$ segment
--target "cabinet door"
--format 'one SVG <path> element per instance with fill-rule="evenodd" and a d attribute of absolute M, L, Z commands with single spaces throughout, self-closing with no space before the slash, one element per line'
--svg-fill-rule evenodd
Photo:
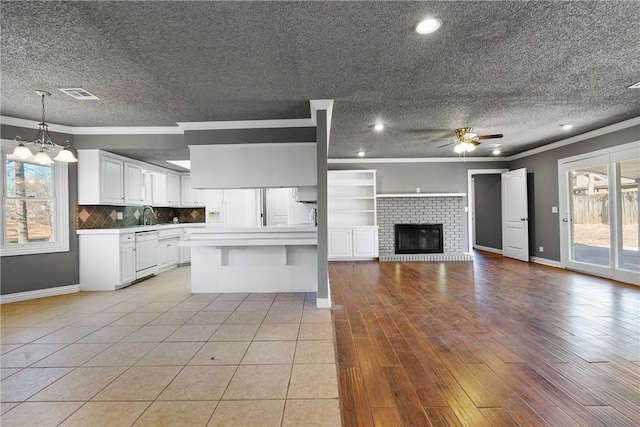
<path fill-rule="evenodd" d="M 120 256 L 121 254 L 120 270 L 121 268 L 121 284 L 123 284 L 135 280 L 135 242 L 127 243 L 121 245 Z"/>
<path fill-rule="evenodd" d="M 125 204 L 141 205 L 143 202 L 143 182 L 142 180 L 143 176 L 141 167 L 135 164 L 125 163 L 124 166 L 124 192 Z"/>
<path fill-rule="evenodd" d="M 184 247 L 180 247 L 180 256 L 179 263 L 181 264 L 190 263 L 191 261 L 191 252 L 190 247 L 186 246 Z M 190 236 L 186 229 L 183 229 L 180 240 L 183 241 L 188 241 L 190 240 Z"/>
<path fill-rule="evenodd" d="M 167 197 L 167 177 L 166 173 L 158 172 L 152 172 L 152 201 L 153 206 L 168 206 Z"/>
<path fill-rule="evenodd" d="M 204 190 L 198 189 L 193 189 L 190 184 L 191 180 L 190 175 L 181 175 L 181 206 L 204 206 L 206 201 L 206 194 Z"/>
<path fill-rule="evenodd" d="M 161 270 L 165 268 L 169 265 L 169 242 L 167 241 L 160 241 L 159 244 L 158 265 L 158 269 Z"/>
<path fill-rule="evenodd" d="M 352 253 L 351 240 L 351 229 L 330 229 L 328 239 L 328 257 L 333 258 L 338 258 L 351 257 Z"/>
<path fill-rule="evenodd" d="M 288 206 L 289 200 L 292 196 L 289 188 L 279 188 L 275 189 L 267 189 L 266 193 L 267 203 L 267 225 L 283 224 L 287 224 L 289 219 Z"/>
<path fill-rule="evenodd" d="M 168 246 L 168 265 L 170 266 L 174 266 L 178 264 L 179 260 L 179 244 L 178 246 L 179 239 L 176 238 L 169 241 Z"/>
<path fill-rule="evenodd" d="M 378 256 L 377 239 L 377 229 L 373 228 L 353 228 L 353 256 L 357 258 L 368 257 L 372 258 Z"/>
<path fill-rule="evenodd" d="M 123 177 L 123 161 L 118 160 L 107 157 L 102 157 L 101 160 L 100 170 L 101 194 L 101 203 L 124 204 Z"/>
<path fill-rule="evenodd" d="M 180 175 L 172 173 L 167 173 L 167 206 L 180 206 Z"/>

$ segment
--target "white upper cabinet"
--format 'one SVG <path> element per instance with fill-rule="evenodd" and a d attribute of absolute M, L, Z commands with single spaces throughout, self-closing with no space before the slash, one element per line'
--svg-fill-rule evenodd
<path fill-rule="evenodd" d="M 143 190 L 144 190 L 142 169 L 140 165 L 124 162 L 124 199 L 126 204 L 141 205 L 144 203 Z"/>
<path fill-rule="evenodd" d="M 180 190 L 180 177 L 177 173 L 167 172 L 167 206 L 180 206 L 181 201 Z"/>
<path fill-rule="evenodd" d="M 205 206 L 206 202 L 206 195 L 205 190 L 191 188 L 191 180 L 190 175 L 180 175 L 181 185 L 181 206 Z"/>
<path fill-rule="evenodd" d="M 78 154 L 78 205 L 150 205 L 160 207 L 181 206 L 181 178 L 178 173 L 96 149 L 79 149 Z M 203 195 L 202 200 L 193 200 L 199 203 L 189 206 L 204 206 L 205 202 Z"/>
<path fill-rule="evenodd" d="M 99 150 L 78 150 L 78 203 L 81 205 L 96 205 L 103 204 L 124 205 L 124 161 L 116 156 L 112 156 Z"/>

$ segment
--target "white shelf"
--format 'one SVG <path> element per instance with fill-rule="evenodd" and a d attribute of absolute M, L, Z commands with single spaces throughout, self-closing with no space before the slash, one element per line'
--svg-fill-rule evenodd
<path fill-rule="evenodd" d="M 376 198 L 389 198 L 410 197 L 465 197 L 467 193 L 398 193 L 396 194 L 376 194 Z"/>
<path fill-rule="evenodd" d="M 374 210 L 349 210 L 333 209 L 329 209 L 329 212 L 334 213 L 373 213 L 376 211 Z"/>
<path fill-rule="evenodd" d="M 373 180 L 350 179 L 351 180 L 328 180 L 327 186 L 331 187 L 358 186 L 369 186 L 373 185 Z"/>
<path fill-rule="evenodd" d="M 373 196 L 362 196 L 358 197 L 330 197 L 331 200 L 373 200 L 377 197 Z"/>

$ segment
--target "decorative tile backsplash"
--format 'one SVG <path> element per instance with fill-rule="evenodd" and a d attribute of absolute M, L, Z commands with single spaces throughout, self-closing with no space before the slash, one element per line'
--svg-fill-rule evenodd
<path fill-rule="evenodd" d="M 118 206 L 96 205 L 82 205 L 77 207 L 76 217 L 77 229 L 92 229 L 123 228 L 141 225 L 143 206 Z M 168 208 L 160 207 L 154 209 L 154 218 L 153 223 L 167 223 L 172 222 L 173 217 L 177 217 L 180 223 L 201 223 L 205 222 L 205 208 Z M 123 213 L 123 219 L 117 219 L 119 211 Z"/>

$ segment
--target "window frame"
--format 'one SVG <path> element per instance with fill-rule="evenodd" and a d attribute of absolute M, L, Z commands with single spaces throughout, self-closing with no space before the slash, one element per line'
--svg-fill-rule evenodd
<path fill-rule="evenodd" d="M 13 141 L 1 140 L 0 151 L 2 163 L 1 168 L 0 183 L 2 195 L 2 210 L 3 214 L 1 219 L 0 238 L 1 247 L 0 256 L 10 256 L 40 254 L 69 251 L 69 195 L 68 164 L 64 162 L 55 162 L 51 165 L 52 171 L 52 184 L 53 216 L 52 228 L 54 240 L 47 242 L 31 242 L 19 244 L 7 244 L 5 240 L 6 222 L 5 208 L 7 199 L 6 188 L 5 184 L 7 156 L 11 155 L 17 144 Z"/>

